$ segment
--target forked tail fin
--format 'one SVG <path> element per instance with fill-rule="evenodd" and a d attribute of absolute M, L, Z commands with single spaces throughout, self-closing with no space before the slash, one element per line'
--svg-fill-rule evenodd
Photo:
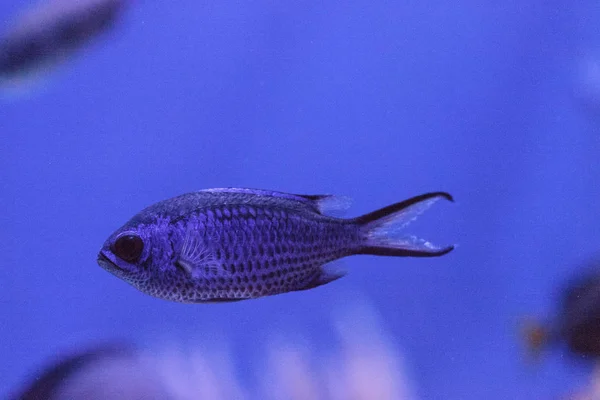
<path fill-rule="evenodd" d="M 386 207 L 359 217 L 354 220 L 363 229 L 363 245 L 357 253 L 363 254 L 390 256 L 432 257 L 444 255 L 453 250 L 454 246 L 438 247 L 427 241 L 413 236 L 403 235 L 401 231 L 410 223 L 437 201 L 443 198 L 453 202 L 452 196 L 444 192 L 433 192 L 420 195 Z"/>

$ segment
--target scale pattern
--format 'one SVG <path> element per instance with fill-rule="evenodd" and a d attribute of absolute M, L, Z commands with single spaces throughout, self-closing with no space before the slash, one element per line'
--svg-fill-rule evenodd
<path fill-rule="evenodd" d="M 222 269 L 213 273 L 207 266 L 200 276 L 192 279 L 175 268 L 169 269 L 160 274 L 155 274 L 144 282 L 136 282 L 136 286 L 154 296 L 184 302 L 214 301 L 252 298 L 304 289 L 321 274 L 321 266 L 326 263 L 351 254 L 359 241 L 359 232 L 357 226 L 344 220 L 325 216 L 297 204 L 292 207 L 285 207 L 287 201 L 277 205 L 270 201 L 260 201 L 247 204 L 212 205 L 201 208 L 190 214 L 180 213 L 173 209 L 162 217 L 168 220 L 171 254 L 176 257 L 185 239 L 186 231 L 198 236 L 194 240 L 200 240 Z"/>

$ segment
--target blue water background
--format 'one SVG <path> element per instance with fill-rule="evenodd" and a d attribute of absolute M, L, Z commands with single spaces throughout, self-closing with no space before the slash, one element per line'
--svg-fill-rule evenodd
<path fill-rule="evenodd" d="M 45 360 L 64 349 L 115 337 L 148 341 L 174 338 L 205 343 L 224 337 L 233 342 L 240 374 L 247 378 L 262 353 L 259 344 L 271 331 L 300 332 L 325 350 L 333 338 L 328 322 L 331 308 L 361 293 L 374 304 L 410 368 L 420 399 L 514 399 L 553 398 L 587 383 L 589 368 L 555 349 L 535 371 L 525 365 L 517 326 L 522 316 L 552 314 L 559 285 L 575 272 L 575 266 L 600 250 L 598 115 L 575 99 L 573 77 L 582 50 L 600 50 L 600 33 L 596 31 L 600 10 L 590 2 L 449 2 L 235 1 L 201 2 L 184 0 L 174 3 L 139 1 L 117 28 L 62 69 L 29 97 L 0 104 L 0 394 L 9 392 Z M 350 274 L 336 283 L 315 290 L 238 303 L 210 306 L 169 303 L 140 293 L 97 266 L 94 257 L 107 236 L 141 208 L 174 195 L 203 188 L 226 186 L 255 187 L 299 193 L 335 193 L 355 198 L 348 215 L 357 215 L 426 191 L 445 190 L 456 196 L 456 205 L 439 203 L 414 225 L 413 231 L 440 244 L 456 243 L 460 246 L 450 255 L 437 259 L 349 258 L 343 264 Z M 0 2 L 1 21 L 8 21 L 24 6 L 15 2 Z"/>

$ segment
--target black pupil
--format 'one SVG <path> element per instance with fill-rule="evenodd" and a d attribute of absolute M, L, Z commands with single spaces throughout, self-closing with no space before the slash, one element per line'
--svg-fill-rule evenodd
<path fill-rule="evenodd" d="M 143 242 L 141 238 L 135 235 L 126 235 L 117 239 L 114 245 L 114 251 L 117 256 L 124 260 L 128 262 L 132 262 L 137 260 L 140 256 L 142 252 L 143 248 Z"/>

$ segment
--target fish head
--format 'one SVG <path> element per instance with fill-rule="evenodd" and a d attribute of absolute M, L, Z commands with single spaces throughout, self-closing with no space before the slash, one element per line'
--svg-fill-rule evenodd
<path fill-rule="evenodd" d="M 125 226 L 113 233 L 104 243 L 98 255 L 97 261 L 100 266 L 109 272 L 131 284 L 139 289 L 152 279 L 153 274 L 156 269 L 154 264 L 161 260 L 156 260 L 157 250 L 161 250 L 160 249 L 156 236 L 150 226 L 139 225 L 141 226 Z"/>
<path fill-rule="evenodd" d="M 185 297 L 182 292 L 187 291 L 191 292 L 197 285 L 193 277 L 186 273 L 177 263 L 181 256 L 181 248 L 185 245 L 182 231 L 168 218 L 163 217 L 143 218 L 135 217 L 110 236 L 103 245 L 98 255 L 97 262 L 101 267 L 142 292 L 158 298 L 176 301 L 193 300 Z"/>

